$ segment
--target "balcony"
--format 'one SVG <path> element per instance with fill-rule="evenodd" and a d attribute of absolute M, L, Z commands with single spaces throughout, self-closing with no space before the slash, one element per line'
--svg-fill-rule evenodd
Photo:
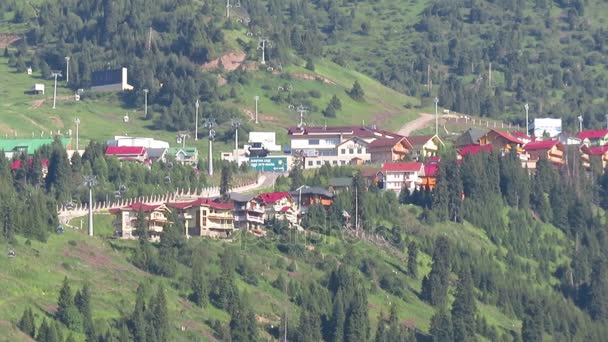
<path fill-rule="evenodd" d="M 247 208 L 247 211 L 250 212 L 262 214 L 266 213 L 265 212 L 265 208 L 260 206 L 252 206 Z"/>
<path fill-rule="evenodd" d="M 264 217 L 262 216 L 258 216 L 246 214 L 242 214 L 240 215 L 235 215 L 234 217 L 234 221 L 238 223 L 245 222 L 250 222 L 263 224 L 264 222 Z"/>

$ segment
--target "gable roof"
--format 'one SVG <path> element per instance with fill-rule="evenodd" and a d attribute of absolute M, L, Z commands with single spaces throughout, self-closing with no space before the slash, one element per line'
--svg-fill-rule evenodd
<path fill-rule="evenodd" d="M 510 142 L 523 145 L 524 143 L 520 140 L 510 134 L 510 133 L 494 129 L 492 129 L 491 132 L 493 132 Z"/>
<path fill-rule="evenodd" d="M 320 187 L 311 187 L 305 186 L 307 187 L 304 187 L 300 190 L 296 191 L 292 191 L 291 194 L 295 196 L 299 196 L 300 194 L 305 195 L 318 195 L 330 198 L 333 198 L 334 196 L 332 193 L 325 189 Z"/>
<path fill-rule="evenodd" d="M 215 201 L 209 198 L 197 198 L 196 200 L 185 202 L 167 203 L 167 206 L 173 207 L 179 209 L 185 209 L 193 207 L 197 207 L 204 206 L 222 210 L 229 210 L 234 208 L 234 202 L 228 202 L 224 203 Z"/>
<path fill-rule="evenodd" d="M 14 171 L 15 171 L 21 168 L 22 162 L 21 158 L 16 160 L 14 160 L 11 165 L 11 170 Z M 41 162 L 42 167 L 44 168 L 48 168 L 49 160 L 47 159 L 42 159 Z M 33 161 L 31 158 L 27 160 L 28 167 L 31 166 L 32 166 Z"/>
<path fill-rule="evenodd" d="M 127 211 L 129 210 L 136 211 L 151 212 L 160 209 L 167 209 L 165 205 L 163 204 L 150 205 L 140 202 L 136 202 L 134 203 L 133 203 L 128 206 L 116 209 L 112 209 L 111 208 L 110 213 L 116 214 L 122 211 Z"/>
<path fill-rule="evenodd" d="M 358 137 L 354 136 L 350 138 L 346 140 L 345 140 L 337 145 L 338 147 L 352 141 L 353 142 L 367 146 L 369 143 L 366 141 Z"/>
<path fill-rule="evenodd" d="M 230 199 L 236 202 L 248 202 L 254 198 L 255 196 L 256 195 L 248 194 L 244 194 L 233 192 L 232 191 L 229 195 Z"/>
<path fill-rule="evenodd" d="M 287 197 L 291 197 L 289 192 L 273 192 L 269 193 L 264 193 L 257 196 L 266 204 L 271 203 L 275 203 L 275 202 Z"/>
<path fill-rule="evenodd" d="M 105 153 L 107 155 L 144 155 L 146 152 L 146 148 L 141 146 L 108 146 Z"/>
<path fill-rule="evenodd" d="M 0 150 L 7 152 L 16 151 L 20 148 L 25 147 L 27 148 L 27 154 L 32 154 L 41 147 L 45 145 L 51 145 L 55 139 L 51 138 L 44 138 L 22 139 L 14 139 L 9 138 L 5 139 L 0 139 Z M 60 138 L 59 140 L 65 149 L 71 143 L 72 139 L 70 138 Z"/>
<path fill-rule="evenodd" d="M 608 130 L 587 130 L 579 132 L 576 136 L 576 138 L 581 139 L 599 139 L 603 138 L 608 135 Z"/>
<path fill-rule="evenodd" d="M 398 136 L 393 138 L 381 137 L 376 139 L 369 144 L 369 148 L 371 149 L 375 148 L 392 147 L 399 143 L 400 143 L 404 142 L 407 147 L 410 148 L 412 147 L 405 137 Z"/>
<path fill-rule="evenodd" d="M 364 168 L 362 169 L 361 170 L 361 175 L 365 178 L 376 177 L 378 173 L 379 171 L 380 173 L 381 168 Z"/>
<path fill-rule="evenodd" d="M 524 150 L 528 151 L 537 150 L 548 150 L 561 143 L 560 142 L 559 140 L 547 140 L 543 141 L 540 141 L 530 142 L 523 146 Z"/>
<path fill-rule="evenodd" d="M 439 166 L 439 164 L 437 163 L 426 163 L 428 164 L 424 164 L 424 175 L 427 177 L 432 177 L 436 176 Z"/>
<path fill-rule="evenodd" d="M 176 156 L 180 151 L 184 153 L 185 156 L 192 157 L 196 155 L 197 153 L 197 148 L 195 147 L 183 147 L 185 148 L 179 147 L 170 147 L 167 152 L 169 155 Z"/>
<path fill-rule="evenodd" d="M 481 152 L 488 152 L 488 153 L 492 151 L 492 144 L 488 144 L 486 145 L 470 145 L 462 147 L 458 152 L 460 156 L 464 156 L 470 154 L 477 154 Z"/>
<path fill-rule="evenodd" d="M 599 156 L 606 154 L 608 151 L 608 145 L 601 146 L 597 146 L 589 147 L 585 145 L 582 145 L 584 146 L 580 149 L 582 150 L 586 153 L 590 155 L 601 155 Z"/>
<path fill-rule="evenodd" d="M 479 144 L 480 138 L 490 131 L 487 129 L 473 127 L 470 128 L 456 139 L 455 146 L 461 146 L 474 145 Z"/>
<path fill-rule="evenodd" d="M 423 163 L 417 162 L 391 162 L 385 163 L 382 167 L 382 171 L 391 172 L 418 172 L 424 170 Z"/>
<path fill-rule="evenodd" d="M 425 144 L 429 141 L 435 138 L 437 138 L 441 144 L 443 143 L 437 136 L 433 135 L 419 135 L 417 136 L 409 136 L 405 137 L 411 146 L 421 146 Z"/>

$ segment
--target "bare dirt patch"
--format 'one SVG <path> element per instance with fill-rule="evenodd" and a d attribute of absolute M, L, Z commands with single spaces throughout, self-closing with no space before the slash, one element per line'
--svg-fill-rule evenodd
<path fill-rule="evenodd" d="M 211 61 L 206 63 L 202 65 L 202 68 L 206 70 L 216 69 L 220 67 L 220 64 L 226 71 L 233 71 L 239 68 L 244 62 L 246 58 L 245 53 L 241 52 L 231 52 Z"/>
<path fill-rule="evenodd" d="M 37 99 L 32 101 L 31 108 L 38 108 L 42 106 L 45 101 L 45 99 Z"/>
<path fill-rule="evenodd" d="M 54 125 L 58 128 L 62 128 L 64 127 L 64 123 L 63 122 L 60 118 L 52 116 L 49 116 L 48 119 L 52 121 Z"/>
<path fill-rule="evenodd" d="M 258 121 L 271 122 L 278 122 L 278 120 L 274 117 L 267 115 L 259 114 L 258 112 Z M 246 109 L 242 109 L 243 113 L 252 121 L 255 121 L 255 115 L 254 111 L 244 108 Z"/>
<path fill-rule="evenodd" d="M 21 39 L 21 37 L 16 35 L 4 34 L 0 34 L 0 48 L 4 49 L 4 48 Z"/>
<path fill-rule="evenodd" d="M 335 82 L 327 78 L 321 76 L 308 74 L 306 73 L 296 73 L 292 74 L 292 76 L 297 79 L 306 80 L 321 80 L 323 83 L 328 84 L 335 84 Z"/>

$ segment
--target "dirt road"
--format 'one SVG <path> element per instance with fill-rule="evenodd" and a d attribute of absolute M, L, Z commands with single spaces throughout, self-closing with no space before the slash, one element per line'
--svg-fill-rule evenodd
<path fill-rule="evenodd" d="M 403 136 L 408 136 L 413 132 L 424 128 L 434 120 L 434 115 L 426 113 L 420 113 L 420 117 L 414 120 L 409 122 L 402 126 L 398 133 Z"/>

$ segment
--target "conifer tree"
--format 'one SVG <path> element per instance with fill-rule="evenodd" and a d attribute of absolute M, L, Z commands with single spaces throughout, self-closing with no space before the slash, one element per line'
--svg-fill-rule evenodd
<path fill-rule="evenodd" d="M 475 341 L 476 309 L 475 300 L 473 290 L 473 286 L 470 274 L 467 268 L 461 272 L 459 281 L 456 292 L 456 298 L 452 306 L 451 314 L 452 318 L 454 338 L 455 341 Z"/>
<path fill-rule="evenodd" d="M 331 341 L 336 342 L 344 342 L 344 337 L 345 319 L 346 321 L 345 312 L 345 307 L 343 295 L 340 288 L 334 297 L 332 317 L 330 325 L 330 329 Z"/>
<path fill-rule="evenodd" d="M 417 245 L 415 241 L 411 241 L 408 245 L 408 249 L 407 251 L 408 255 L 407 266 L 407 271 L 409 275 L 413 278 L 417 278 L 418 276 L 418 263 L 417 259 L 418 255 L 418 249 Z"/>
<path fill-rule="evenodd" d="M 606 262 L 602 261 L 597 261 L 593 266 L 590 283 L 590 293 L 588 301 L 589 305 L 588 310 L 591 316 L 596 320 L 604 320 L 608 318 L 608 266 Z"/>
<path fill-rule="evenodd" d="M 453 335 L 451 319 L 449 313 L 444 310 L 445 309 L 440 309 L 431 319 L 430 328 L 429 332 L 432 337 L 434 342 L 450 342 L 455 341 Z"/>
<path fill-rule="evenodd" d="M 71 289 L 69 285 L 67 277 L 65 277 L 63 283 L 58 299 L 58 308 L 56 314 L 57 319 L 66 325 L 68 328 L 73 329 L 78 331 L 82 329 L 82 320 L 79 312 L 74 303 L 74 298 L 72 295 Z"/>
<path fill-rule="evenodd" d="M 192 281 L 191 286 L 192 290 L 192 294 L 191 296 L 194 303 L 200 307 L 205 307 L 208 303 L 208 283 L 205 277 L 204 270 L 204 262 L 201 256 L 197 255 L 193 261 L 192 270 Z"/>
<path fill-rule="evenodd" d="M 31 308 L 27 307 L 29 308 L 25 309 L 19 322 L 18 321 L 18 326 L 21 331 L 33 338 L 35 337 L 35 329 L 36 331 L 35 324 L 33 314 L 31 310 Z"/>
<path fill-rule="evenodd" d="M 133 312 L 130 319 L 134 341 L 139 342 L 146 342 L 146 321 L 145 314 L 146 310 L 145 299 L 145 289 L 143 284 L 140 284 L 137 289 L 136 294 L 134 311 Z"/>
<path fill-rule="evenodd" d="M 543 339 L 543 313 L 539 303 L 536 300 L 530 299 L 526 305 L 524 317 L 522 321 L 521 335 L 524 342 L 541 342 Z"/>
<path fill-rule="evenodd" d="M 163 287 L 159 286 L 155 297 L 151 305 L 151 310 L 152 316 L 151 323 L 154 327 L 156 334 L 157 341 L 169 341 L 171 336 L 170 325 L 170 319 L 167 306 L 167 303 Z"/>
<path fill-rule="evenodd" d="M 355 291 L 346 316 L 345 327 L 345 341 L 349 341 L 356 342 L 361 341 L 361 342 L 369 340 L 369 322 L 367 304 L 367 296 L 365 290 L 362 286 L 358 286 Z"/>
<path fill-rule="evenodd" d="M 231 311 L 230 330 L 231 341 L 254 342 L 258 342 L 258 335 L 256 323 L 255 314 L 250 306 L 248 302 L 248 297 L 245 293 L 241 299 L 237 301 Z"/>
<path fill-rule="evenodd" d="M 225 197 L 227 196 L 232 186 L 232 173 L 230 168 L 228 164 L 223 163 L 221 169 L 220 186 L 219 188 L 220 196 Z"/>
<path fill-rule="evenodd" d="M 358 81 L 355 81 L 352 87 L 348 93 L 351 98 L 358 101 L 363 100 L 365 94 L 363 90 L 363 89 Z"/>
<path fill-rule="evenodd" d="M 450 272 L 450 264 L 449 260 L 450 256 L 450 250 L 449 243 L 446 237 L 440 235 L 436 240 L 433 255 L 433 263 L 431 271 L 423 280 L 422 287 L 422 297 L 432 305 L 437 306 L 442 306 L 446 304 L 447 293 L 449 284 L 448 283 L 448 279 Z"/>

